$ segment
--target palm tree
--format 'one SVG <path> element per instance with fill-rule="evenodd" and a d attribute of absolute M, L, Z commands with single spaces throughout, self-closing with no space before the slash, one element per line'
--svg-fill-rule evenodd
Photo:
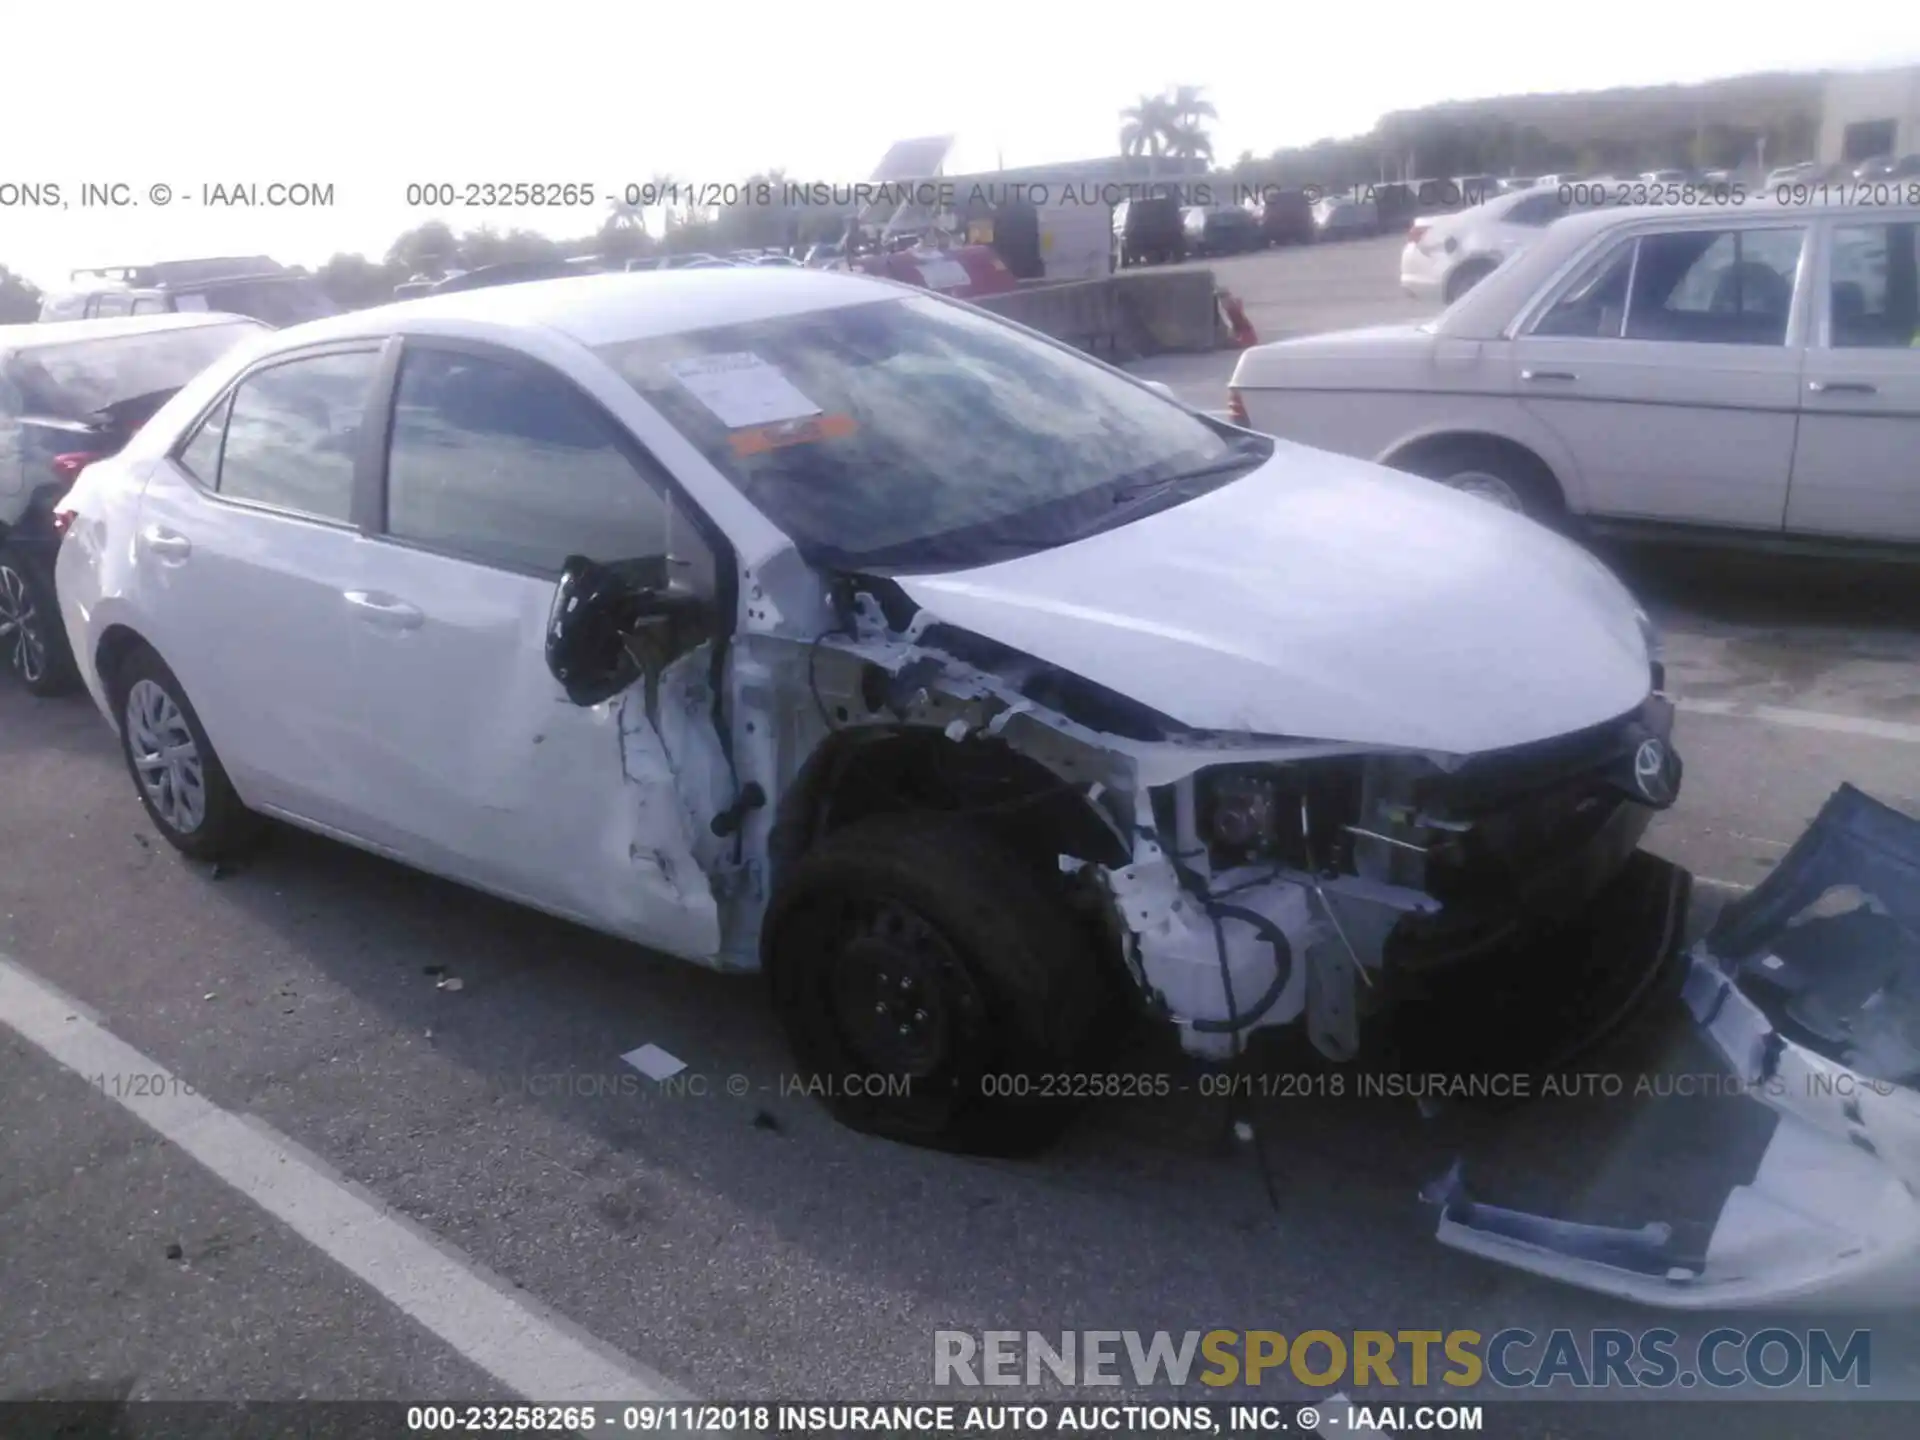
<path fill-rule="evenodd" d="M 1166 103 L 1171 119 L 1167 135 L 1168 153 L 1179 159 L 1212 161 L 1213 151 L 1210 137 L 1206 132 L 1204 121 L 1218 119 L 1216 107 L 1206 98 L 1203 86 L 1178 85 L 1170 90 Z"/>
<path fill-rule="evenodd" d="M 1152 181 L 1157 159 L 1165 154 L 1168 133 L 1176 119 L 1165 96 L 1142 96 L 1135 104 L 1120 111 L 1121 121 L 1120 140 L 1123 154 L 1129 157 L 1145 155 L 1148 159 L 1148 181 Z"/>
<path fill-rule="evenodd" d="M 1210 137 L 1196 124 L 1189 122 L 1178 122 L 1168 130 L 1166 141 L 1168 155 L 1174 158 L 1186 160 L 1212 160 L 1213 152 Z"/>

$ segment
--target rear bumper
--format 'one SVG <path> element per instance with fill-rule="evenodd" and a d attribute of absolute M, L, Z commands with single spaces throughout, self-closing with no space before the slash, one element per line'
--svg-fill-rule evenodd
<path fill-rule="evenodd" d="M 1690 954 L 1683 992 L 1686 1011 L 1724 1064 L 1731 1103 L 1764 1107 L 1775 1115 L 1771 1136 L 1752 1171 L 1731 1152 L 1725 1195 L 1704 1241 L 1683 1239 L 1695 1229 L 1683 1213 L 1654 1216 L 1638 1228 L 1588 1224 L 1486 1204 L 1469 1192 L 1460 1165 L 1428 1191 L 1443 1245 L 1604 1294 L 1666 1308 L 1912 1306 L 1920 1302 L 1920 1028 L 1920 823 L 1843 785 L 1763 885 L 1727 909 Z M 1704 1153 L 1728 1148 L 1724 1122 L 1700 1138 Z M 1632 1164 L 1632 1157 L 1608 1155 L 1609 1165 Z"/>
<path fill-rule="evenodd" d="M 1446 268 L 1438 258 L 1420 249 L 1418 245 L 1409 242 L 1402 250 L 1400 269 L 1400 283 L 1404 292 L 1416 298 L 1426 300 L 1438 299 L 1443 295 L 1446 279 Z"/>

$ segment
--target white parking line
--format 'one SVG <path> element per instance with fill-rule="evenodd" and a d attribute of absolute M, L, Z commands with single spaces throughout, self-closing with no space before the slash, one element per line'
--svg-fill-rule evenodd
<path fill-rule="evenodd" d="M 1920 745 L 1920 724 L 1909 723 L 1724 700 L 1677 698 L 1674 703 L 1679 711 L 1692 714 L 1750 719 L 1769 724 Z"/>
<path fill-rule="evenodd" d="M 0 954 L 0 1021 L 78 1076 L 122 1078 L 98 1089 L 334 1260 L 511 1391 L 537 1403 L 638 1402 L 692 1398 L 659 1376 L 511 1287 L 346 1179 L 329 1174 L 321 1162 L 256 1119 L 228 1112 L 184 1088 L 166 1069 L 114 1036 L 74 1000 Z"/>

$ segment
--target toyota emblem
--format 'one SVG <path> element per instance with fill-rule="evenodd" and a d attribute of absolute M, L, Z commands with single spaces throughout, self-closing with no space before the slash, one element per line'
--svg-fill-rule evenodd
<path fill-rule="evenodd" d="M 1653 805 L 1664 806 L 1673 800 L 1672 789 L 1668 774 L 1668 749 L 1658 738 L 1648 738 L 1639 745 L 1634 758 L 1634 782 L 1642 796 Z"/>

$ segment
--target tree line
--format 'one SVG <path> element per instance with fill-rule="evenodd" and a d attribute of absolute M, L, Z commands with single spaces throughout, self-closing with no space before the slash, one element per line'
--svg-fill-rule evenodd
<path fill-rule="evenodd" d="M 1741 110 L 1725 105 L 1708 120 L 1710 86 L 1618 93 L 1605 125 L 1596 121 L 1595 96 L 1536 96 L 1438 106 L 1384 116 L 1367 135 L 1275 150 L 1263 159 L 1245 151 L 1230 165 L 1215 166 L 1210 124 L 1218 114 L 1202 87 L 1181 85 L 1139 99 L 1119 112 L 1118 141 L 1123 155 L 1210 163 L 1214 179 L 1233 185 L 1341 189 L 1362 183 L 1485 174 L 1630 173 L 1667 166 L 1738 167 L 1765 155 L 1772 164 L 1808 157 L 1818 129 L 1808 77 L 1748 77 L 1748 88 L 1779 82 Z M 670 206 L 653 214 L 615 199 L 592 232 L 563 240 L 525 229 L 473 228 L 457 233 L 442 220 L 427 221 L 400 234 L 381 257 L 339 252 L 311 273 L 335 303 L 351 309 L 385 302 L 403 282 L 499 263 L 599 256 L 615 264 L 665 251 L 683 253 L 778 248 L 800 251 L 816 242 L 841 239 L 852 217 L 842 208 L 793 202 L 783 170 L 748 176 L 742 194 L 772 193 L 775 204 L 741 202 L 698 212 Z M 0 265 L 0 323 L 35 320 L 41 296 L 31 284 Z M 659 174 L 647 188 L 653 194 L 674 193 L 673 177 Z"/>

